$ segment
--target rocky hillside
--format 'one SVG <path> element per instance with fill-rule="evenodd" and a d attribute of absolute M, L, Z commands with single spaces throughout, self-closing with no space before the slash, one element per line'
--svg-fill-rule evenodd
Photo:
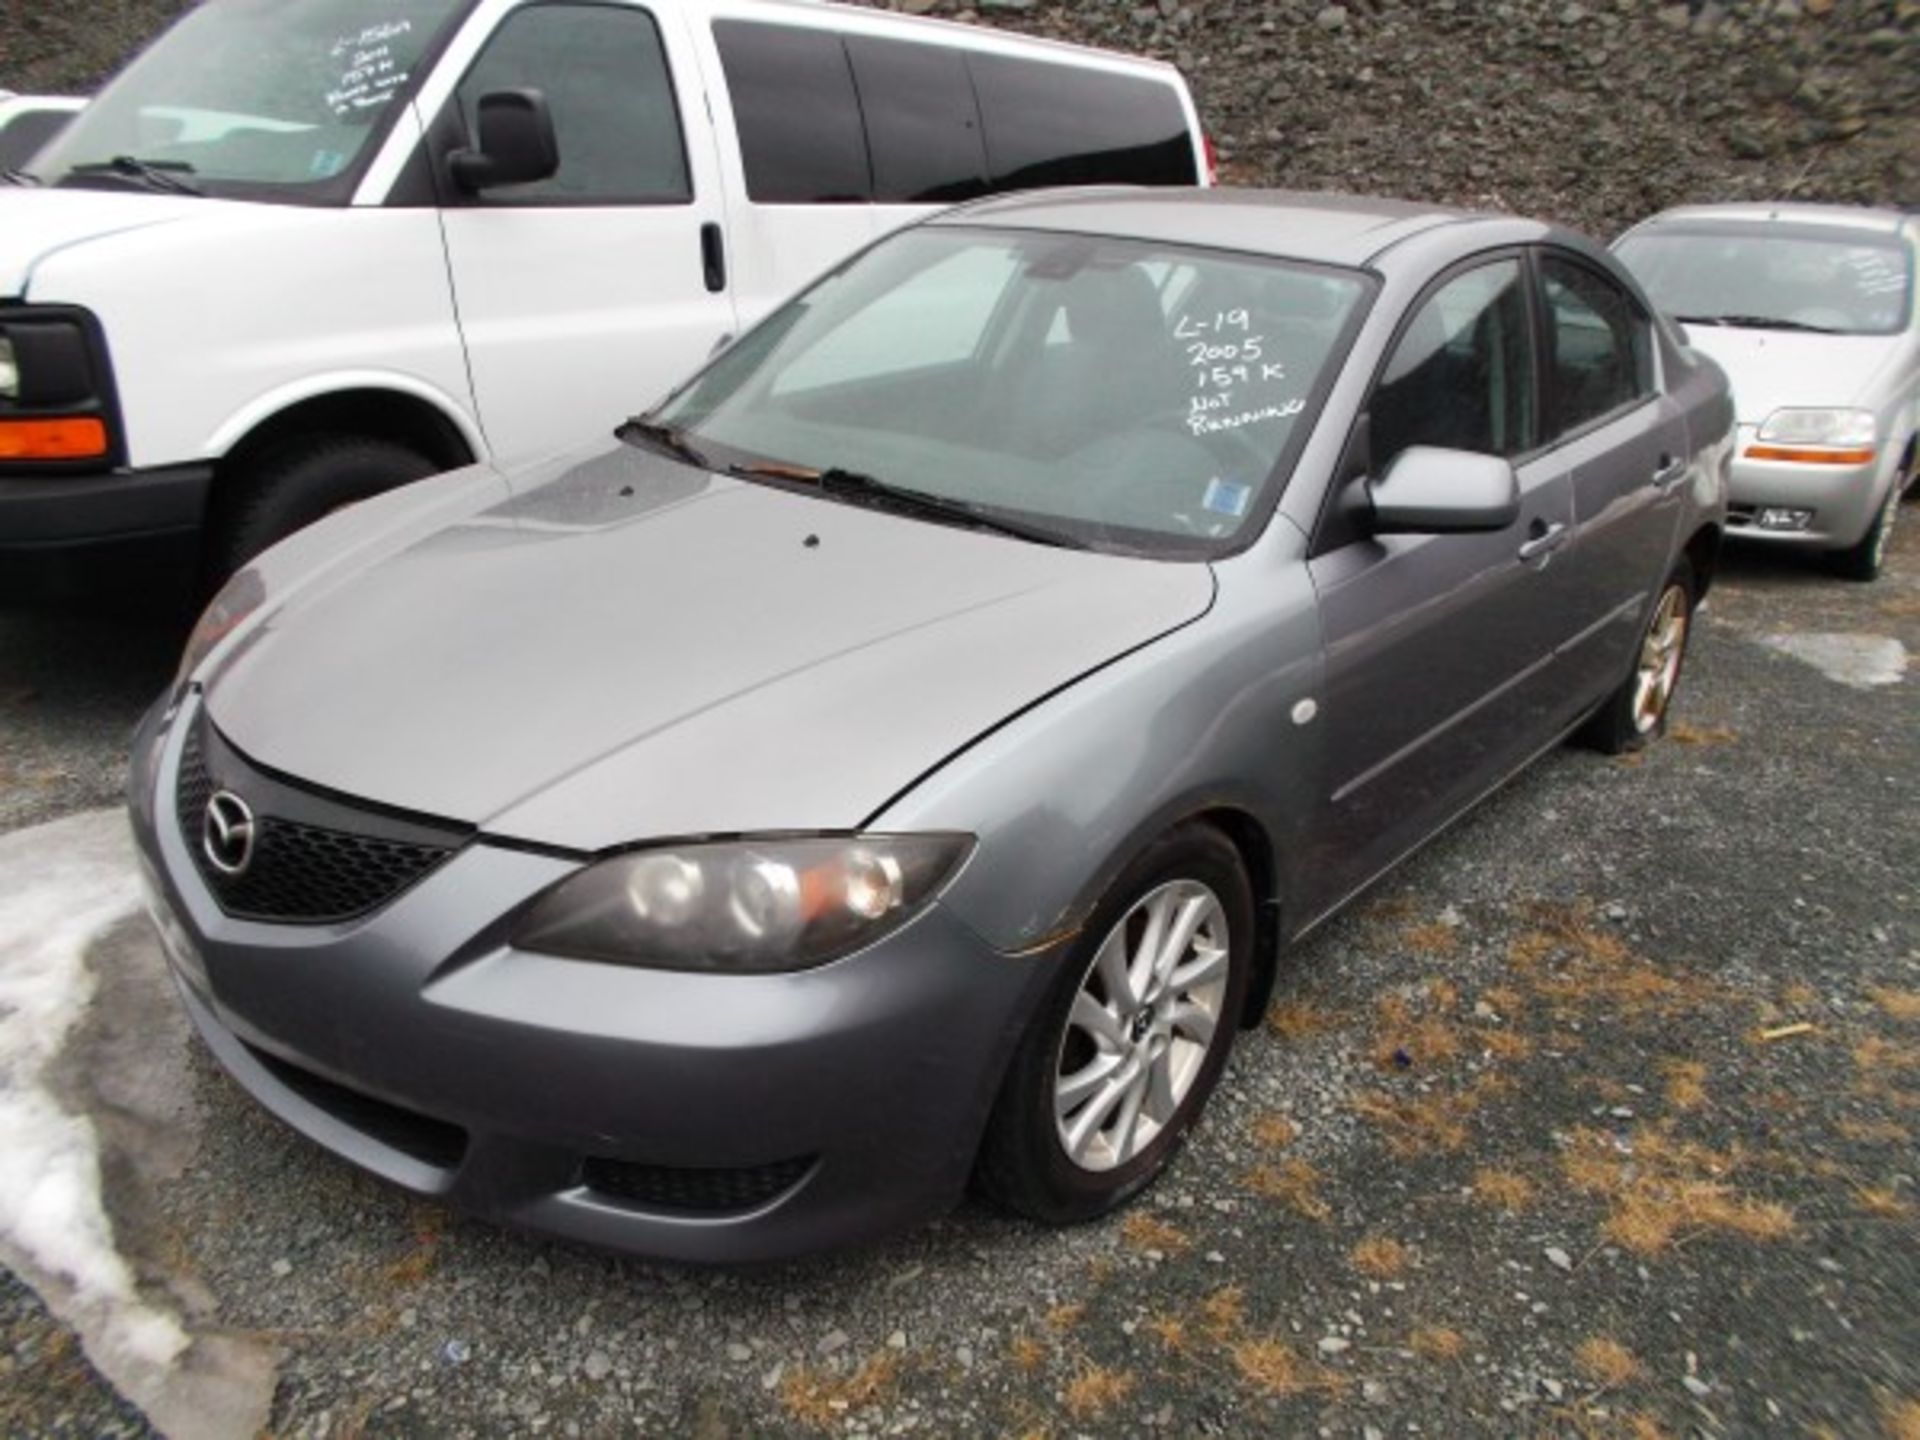
<path fill-rule="evenodd" d="M 1373 191 L 1544 214 L 1607 234 L 1652 210 L 1684 200 L 1784 197 L 1920 204 L 1920 0 L 1399 0 L 1071 0 L 892 0 L 900 8 L 1157 55 L 1177 62 L 1191 79 L 1229 182 Z M 95 0 L 62 8 L 37 0 L 0 0 L 0 89 L 69 91 L 94 85 L 175 8 L 177 0 Z"/>

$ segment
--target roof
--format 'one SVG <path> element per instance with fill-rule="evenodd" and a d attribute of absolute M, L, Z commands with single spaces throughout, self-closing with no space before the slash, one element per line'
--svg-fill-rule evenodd
<path fill-rule="evenodd" d="M 1117 235 L 1265 254 L 1334 265 L 1359 266 L 1403 239 L 1441 226 L 1498 220 L 1506 217 L 1403 201 L 1334 194 L 1225 188 L 1109 188 L 1024 192 L 983 200 L 948 212 L 934 223 L 965 224 L 983 221 L 1022 228 Z"/>
<path fill-rule="evenodd" d="M 1643 222 L 1638 228 L 1693 222 L 1774 224 L 1859 229 L 1894 234 L 1911 216 L 1897 209 L 1781 201 L 1772 202 L 1689 205 L 1664 211 Z"/>

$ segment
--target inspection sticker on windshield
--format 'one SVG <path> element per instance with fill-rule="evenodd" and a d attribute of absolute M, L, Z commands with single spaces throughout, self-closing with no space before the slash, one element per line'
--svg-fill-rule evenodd
<path fill-rule="evenodd" d="M 1245 513 L 1251 491 L 1248 486 L 1224 481 L 1217 476 L 1210 479 L 1202 498 L 1202 505 L 1210 511 L 1237 519 Z"/>

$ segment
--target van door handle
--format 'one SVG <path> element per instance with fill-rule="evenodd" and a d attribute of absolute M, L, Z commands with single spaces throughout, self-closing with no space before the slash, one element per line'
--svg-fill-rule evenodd
<path fill-rule="evenodd" d="M 1681 479 L 1687 474 L 1688 466 L 1685 457 L 1676 459 L 1664 454 L 1660 458 L 1659 465 L 1652 477 L 1652 485 L 1663 488 Z"/>
<path fill-rule="evenodd" d="M 1530 538 L 1519 546 L 1517 553 L 1520 561 L 1530 561 L 1561 547 L 1569 537 L 1567 526 L 1562 521 L 1545 524 L 1536 520 L 1530 532 Z"/>
<path fill-rule="evenodd" d="M 705 288 L 712 293 L 719 293 L 726 288 L 727 278 L 723 235 L 719 223 L 709 221 L 701 226 L 700 238 Z"/>

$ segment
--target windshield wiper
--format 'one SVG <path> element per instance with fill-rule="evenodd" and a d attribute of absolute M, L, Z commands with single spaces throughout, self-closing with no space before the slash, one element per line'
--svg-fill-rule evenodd
<path fill-rule="evenodd" d="M 1680 316 L 1674 317 L 1685 324 L 1771 329 L 1809 333 L 1832 334 L 1841 333 L 1830 327 L 1776 317 L 1753 315 L 1723 314 L 1708 316 Z"/>
<path fill-rule="evenodd" d="M 20 170 L 9 168 L 2 168 L 0 172 L 0 179 L 4 179 L 7 183 L 19 186 L 40 186 L 44 183 L 36 176 Z"/>
<path fill-rule="evenodd" d="M 645 416 L 635 416 L 629 418 L 614 431 L 616 437 L 629 443 L 642 442 L 673 457 L 704 469 L 713 468 L 706 456 L 686 440 L 684 431 L 677 427 L 653 420 Z"/>
<path fill-rule="evenodd" d="M 773 478 L 815 483 L 825 493 L 940 522 L 993 532 L 1033 543 L 1072 549 L 1088 549 L 1086 542 L 1050 529 L 1030 525 L 968 502 L 889 483 L 873 476 L 837 467 L 819 469 L 776 462 L 729 465 L 728 473 L 744 478 Z"/>
<path fill-rule="evenodd" d="M 69 168 L 69 176 L 111 175 L 134 180 L 154 190 L 193 196 L 203 196 L 205 192 L 184 177 L 194 173 L 194 167 L 186 162 L 146 160 L 129 155 L 118 155 L 107 161 L 80 163 Z"/>

